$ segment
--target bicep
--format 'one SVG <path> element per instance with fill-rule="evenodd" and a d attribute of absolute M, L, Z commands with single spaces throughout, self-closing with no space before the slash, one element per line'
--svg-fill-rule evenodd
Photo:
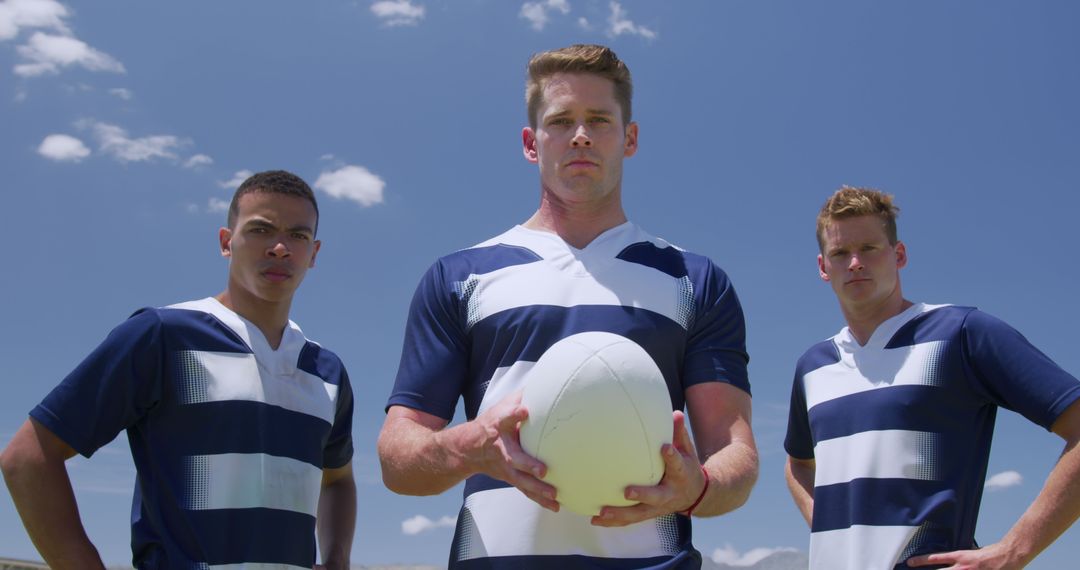
<path fill-rule="evenodd" d="M 1063 413 L 1058 416 L 1051 426 L 1051 431 L 1073 444 L 1080 442 L 1080 398 L 1070 404 Z"/>
<path fill-rule="evenodd" d="M 380 432 L 378 444 L 380 455 L 387 455 L 404 448 L 403 444 L 420 434 L 429 434 L 443 429 L 449 422 L 445 419 L 436 415 L 405 406 L 393 405 L 387 411 L 386 418 Z"/>
<path fill-rule="evenodd" d="M 343 466 L 335 468 L 324 468 L 322 472 L 322 485 L 324 488 L 340 481 L 345 481 L 353 479 L 353 471 L 351 461 Z"/>
<path fill-rule="evenodd" d="M 751 398 L 747 392 L 730 384 L 719 382 L 707 382 L 693 385 L 686 390 L 687 409 L 696 446 L 700 457 L 704 459 L 733 443 L 741 443 L 756 451 L 751 426 Z"/>

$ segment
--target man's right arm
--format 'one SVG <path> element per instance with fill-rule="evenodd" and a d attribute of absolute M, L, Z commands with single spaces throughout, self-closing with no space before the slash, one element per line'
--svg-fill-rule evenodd
<path fill-rule="evenodd" d="M 520 392 L 508 396 L 472 420 L 447 429 L 447 421 L 437 416 L 403 406 L 391 406 L 378 440 L 378 449 L 384 483 L 393 492 L 408 495 L 435 495 L 448 489 L 474 474 L 484 474 L 511 484 L 540 505 L 551 510 L 558 510 L 554 487 L 540 480 L 545 470 L 543 463 L 525 453 L 519 445 L 518 426 L 527 416 L 527 410 L 520 405 Z"/>
<path fill-rule="evenodd" d="M 0 468 L 19 514 L 33 543 L 48 565 L 55 570 L 72 569 L 104 569 L 103 564 L 97 551 L 87 536 L 81 521 L 65 463 L 76 451 L 35 419 L 27 419 L 0 456 Z"/>
<path fill-rule="evenodd" d="M 795 503 L 808 525 L 812 525 L 812 518 L 814 498 L 814 483 L 816 468 L 816 464 L 813 459 L 805 460 L 789 456 L 786 463 L 785 473 L 787 484 Z"/>

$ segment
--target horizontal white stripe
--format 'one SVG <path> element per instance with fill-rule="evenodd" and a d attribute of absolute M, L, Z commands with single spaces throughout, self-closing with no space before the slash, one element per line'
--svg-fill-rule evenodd
<path fill-rule="evenodd" d="M 915 526 L 870 526 L 856 525 L 849 528 L 815 533 L 811 534 L 809 570 L 868 569 L 882 570 L 891 569 L 900 562 L 898 559 L 919 527 Z"/>
<path fill-rule="evenodd" d="M 179 358 L 187 363 L 178 380 L 181 384 L 182 402 L 189 403 L 232 401 L 257 401 L 316 417 L 332 424 L 335 415 L 338 386 L 325 382 L 321 378 L 298 369 L 289 374 L 277 375 L 259 366 L 255 355 L 247 353 L 185 351 Z"/>
<path fill-rule="evenodd" d="M 489 407 L 496 404 L 507 395 L 519 389 L 523 388 L 525 379 L 536 363 L 529 361 L 518 361 L 510 366 L 497 368 L 491 378 L 479 407 L 478 415 L 483 412 Z"/>
<path fill-rule="evenodd" d="M 207 566 L 211 570 L 312 570 L 308 567 L 304 567 L 286 564 L 258 563 L 238 563 L 236 564 L 214 565 Z"/>
<path fill-rule="evenodd" d="M 564 509 L 557 514 L 542 508 L 514 488 L 505 488 L 474 493 L 467 498 L 465 504 L 475 525 L 464 529 L 462 553 L 466 559 L 496 556 L 533 555 L 580 555 L 611 558 L 640 558 L 671 555 L 675 553 L 663 547 L 657 522 L 649 520 L 622 528 L 597 527 L 590 524 L 590 517 L 575 514 Z"/>
<path fill-rule="evenodd" d="M 804 377 L 807 405 L 808 409 L 833 399 L 871 390 L 906 385 L 933 385 L 937 376 L 931 373 L 935 363 L 945 345 L 945 341 L 932 341 L 915 345 L 884 350 L 873 350 L 866 354 L 841 352 L 841 361 L 809 372 Z"/>
<path fill-rule="evenodd" d="M 688 320 L 687 291 L 691 284 L 687 278 L 677 279 L 655 269 L 615 259 L 608 259 L 586 265 L 572 255 L 567 254 L 542 262 L 513 266 L 482 275 L 473 275 L 469 278 L 476 281 L 468 309 L 470 324 L 503 311 L 537 305 L 568 307 L 583 305 L 623 306 L 648 309 L 672 320 L 685 328 Z M 553 287 L 552 283 L 560 283 L 566 286 Z"/>
<path fill-rule="evenodd" d="M 898 478 L 924 480 L 936 480 L 933 450 L 938 436 L 934 433 L 902 430 L 881 430 L 864 432 L 819 442 L 814 449 L 816 463 L 815 486 L 821 486 L 847 482 L 861 478 Z"/>
<path fill-rule="evenodd" d="M 188 470 L 190 495 L 187 507 L 194 510 L 257 508 L 259 507 L 291 511 L 315 516 L 321 485 L 322 471 L 317 467 L 295 459 L 264 454 L 218 454 L 188 457 Z"/>

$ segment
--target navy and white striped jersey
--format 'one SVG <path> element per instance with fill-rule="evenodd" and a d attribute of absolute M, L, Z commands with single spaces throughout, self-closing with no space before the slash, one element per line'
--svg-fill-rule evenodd
<path fill-rule="evenodd" d="M 212 298 L 162 308 L 140 310 L 122 324 L 32 411 L 30 415 L 87 458 L 126 429 L 137 472 L 132 513 L 133 564 L 137 568 L 311 568 L 315 561 L 315 521 L 323 468 L 343 467 L 351 460 L 352 391 L 343 365 L 336 355 L 310 341 L 291 320 L 277 350 L 272 350 L 259 329 Z"/>
<path fill-rule="evenodd" d="M 684 390 L 696 383 L 722 381 L 749 392 L 743 313 L 727 275 L 707 258 L 682 251 L 627 222 L 603 233 L 582 250 L 571 247 L 557 235 L 518 226 L 489 241 L 441 258 L 428 270 L 417 289 L 410 310 L 400 367 L 388 406 L 400 405 L 451 420 L 460 397 L 469 421 L 507 395 L 523 387 L 528 372 L 547 348 L 564 337 L 587 331 L 609 331 L 634 340 L 651 355 L 664 375 L 675 410 L 684 408 Z M 564 511 L 556 514 L 539 507 L 516 489 L 484 475 L 468 478 L 450 559 L 450 568 L 697 568 L 701 558 L 690 542 L 690 520 L 673 514 L 625 528 L 602 528 L 589 525 L 589 518 Z"/>
<path fill-rule="evenodd" d="M 815 459 L 816 467 L 810 555 L 810 569 L 862 568 L 875 569 L 907 568 L 903 563 L 913 555 L 975 548 L 974 535 L 998 406 L 1013 410 L 1048 429 L 1062 412 L 1080 396 L 1080 382 L 1051 361 L 1008 324 L 973 308 L 916 304 L 878 326 L 865 346 L 860 346 L 846 327 L 833 338 L 813 346 L 799 360 L 795 374 L 785 448 L 794 459 Z"/>

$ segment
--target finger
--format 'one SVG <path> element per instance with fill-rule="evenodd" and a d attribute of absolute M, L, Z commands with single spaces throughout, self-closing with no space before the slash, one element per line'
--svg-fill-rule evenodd
<path fill-rule="evenodd" d="M 692 439 L 686 427 L 686 418 L 684 412 L 677 410 L 673 412 L 674 427 L 673 436 L 673 443 L 681 452 L 692 456 L 696 456 L 695 447 Z"/>
<path fill-rule="evenodd" d="M 915 556 L 908 559 L 907 564 L 910 567 L 919 567 L 931 565 L 950 564 L 956 562 L 956 552 L 950 552 L 948 553 L 939 553 Z"/>
<path fill-rule="evenodd" d="M 606 506 L 602 508 L 599 514 L 591 518 L 590 523 L 595 526 L 608 527 L 620 527 L 655 518 L 663 514 L 659 509 L 650 505 L 642 503 L 636 505 L 621 507 Z"/>
<path fill-rule="evenodd" d="M 516 470 L 511 470 L 508 477 L 504 480 L 520 490 L 531 499 L 546 507 L 557 507 L 557 489 L 550 484 L 543 481 L 524 471 Z"/>

